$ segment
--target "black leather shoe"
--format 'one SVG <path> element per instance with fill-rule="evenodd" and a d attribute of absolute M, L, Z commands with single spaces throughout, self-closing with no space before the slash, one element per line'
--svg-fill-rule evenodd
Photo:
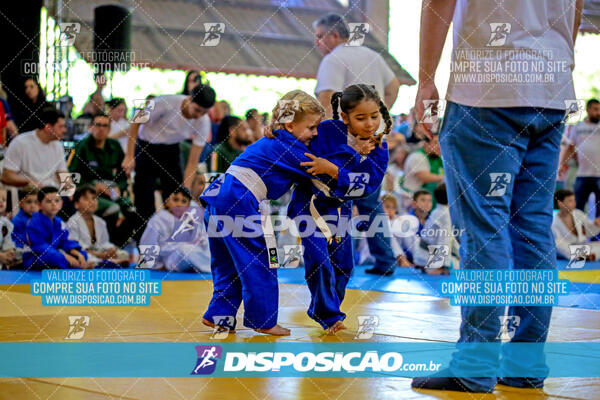
<path fill-rule="evenodd" d="M 511 378 L 513 379 L 517 379 L 520 381 L 517 383 L 509 383 L 502 378 L 498 378 L 497 383 L 502 385 L 509 386 L 514 388 L 533 389 L 543 389 L 543 382 L 535 382 L 536 378 Z"/>
<path fill-rule="evenodd" d="M 431 377 L 417 377 L 413 378 L 411 385 L 414 389 L 442 390 L 475 393 L 491 393 L 494 389 L 493 387 L 488 390 L 474 390 L 465 385 L 459 378 L 453 377 L 429 376 Z M 439 375 L 443 375 L 443 371 L 437 374 Z"/>

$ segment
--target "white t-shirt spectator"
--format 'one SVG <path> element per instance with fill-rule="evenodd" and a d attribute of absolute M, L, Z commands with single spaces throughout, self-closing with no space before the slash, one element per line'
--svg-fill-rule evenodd
<path fill-rule="evenodd" d="M 40 140 L 35 131 L 29 131 L 18 135 L 12 141 L 5 152 L 4 168 L 14 171 L 29 178 L 40 182 L 44 186 L 50 186 L 59 187 L 59 183 L 57 172 L 63 172 L 68 171 L 65 160 L 65 155 L 61 141 L 57 140 L 45 143 Z"/>
<path fill-rule="evenodd" d="M 476 107 L 536 107 L 566 110 L 565 100 L 575 99 L 572 75 L 574 64 L 573 35 L 575 7 L 574 0 L 539 0 L 533 1 L 505 0 L 501 2 L 474 0 L 458 0 L 453 19 L 453 39 L 452 66 L 447 95 L 448 100 L 459 104 Z"/>
<path fill-rule="evenodd" d="M 182 114 L 181 107 L 182 101 L 187 97 L 184 95 L 166 95 L 154 98 L 154 109 L 149 111 L 149 118 L 147 122 L 141 125 L 139 133 L 139 139 L 155 144 L 175 144 L 187 139 L 192 139 L 193 143 L 198 146 L 204 146 L 210 134 L 211 128 L 210 118 L 206 114 L 199 118 L 195 119 L 186 119 Z"/>
<path fill-rule="evenodd" d="M 129 122 L 126 118 L 122 118 L 117 121 L 111 121 L 110 133 L 111 135 L 117 132 L 124 130 L 128 130 L 130 126 Z M 121 145 L 126 154 L 129 137 L 128 133 L 127 135 L 122 136 L 117 139 Z"/>
<path fill-rule="evenodd" d="M 353 84 L 363 83 L 375 86 L 380 96 L 383 98 L 385 86 L 389 84 L 395 76 L 393 72 L 380 54 L 364 46 L 348 46 L 340 44 L 322 59 L 317 74 L 317 85 L 315 91 L 316 94 L 326 90 L 340 91 Z"/>
<path fill-rule="evenodd" d="M 424 182 L 417 177 L 416 173 L 423 171 L 429 171 L 431 170 L 427 156 L 422 151 L 416 151 L 407 156 L 404 166 L 404 175 L 402 185 L 402 187 L 408 191 L 413 192 L 419 190 L 423 186 Z"/>
<path fill-rule="evenodd" d="M 577 153 L 577 160 L 579 165 L 576 177 L 600 177 L 600 124 L 595 124 L 583 121 L 569 128 L 566 134 L 566 142 L 575 146 Z"/>

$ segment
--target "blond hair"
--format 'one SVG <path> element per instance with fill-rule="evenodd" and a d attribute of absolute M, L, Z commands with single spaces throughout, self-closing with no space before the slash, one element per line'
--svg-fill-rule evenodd
<path fill-rule="evenodd" d="M 387 193 L 389 194 L 386 194 L 381 197 L 381 201 L 382 203 L 386 202 L 390 202 L 393 203 L 394 207 L 397 208 L 398 208 L 398 203 L 397 199 L 394 195 Z"/>
<path fill-rule="evenodd" d="M 323 119 L 325 116 L 325 110 L 318 100 L 302 90 L 294 90 L 287 93 L 283 96 L 275 107 L 272 112 L 272 129 L 285 129 L 284 123 L 278 122 L 283 111 L 283 107 L 281 105 L 281 101 L 288 102 L 292 102 L 291 110 L 294 112 L 293 119 L 294 122 L 299 122 L 308 115 L 315 114 L 320 114 Z"/>

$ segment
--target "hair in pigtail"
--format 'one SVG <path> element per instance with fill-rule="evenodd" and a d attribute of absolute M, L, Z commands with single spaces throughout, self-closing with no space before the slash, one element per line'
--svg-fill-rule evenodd
<path fill-rule="evenodd" d="M 332 96 L 331 100 L 332 112 L 332 118 L 336 120 L 339 120 L 340 116 L 339 115 L 339 109 L 340 101 L 342 96 L 342 92 L 335 92 Z"/>
<path fill-rule="evenodd" d="M 393 125 L 393 121 L 390 115 L 387 107 L 381 99 L 379 99 L 379 110 L 385 123 L 385 128 L 383 132 L 376 137 L 377 144 L 380 146 L 385 135 L 387 135 L 391 132 Z"/>

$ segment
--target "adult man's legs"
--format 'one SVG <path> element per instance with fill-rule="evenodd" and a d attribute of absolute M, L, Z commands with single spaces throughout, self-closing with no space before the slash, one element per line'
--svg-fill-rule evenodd
<path fill-rule="evenodd" d="M 140 216 L 142 225 L 136 228 L 136 236 L 141 237 L 146 224 L 149 219 L 153 214 L 155 210 L 154 201 L 154 193 L 156 186 L 157 167 L 154 160 L 151 151 L 151 144 L 138 140 L 135 149 L 135 163 L 136 161 L 135 175 L 133 187 L 135 204 L 137 212 Z"/>
<path fill-rule="evenodd" d="M 452 223 L 461 231 L 461 269 L 492 269 L 509 268 L 511 250 L 508 229 L 514 181 L 526 151 L 528 138 L 521 134 L 513 109 L 476 108 L 449 103 L 440 137 Z M 499 316 L 504 314 L 505 306 L 462 306 L 461 311 L 462 322 L 460 329 L 459 352 L 454 354 L 450 369 L 455 376 L 472 375 L 455 379 L 427 378 L 415 378 L 413 386 L 418 387 L 483 392 L 493 391 L 499 364 L 500 343 L 497 338 L 500 326 Z"/>
<path fill-rule="evenodd" d="M 158 145 L 138 140 L 135 153 L 136 165 L 135 169 L 136 173 L 133 188 L 134 192 L 136 209 L 141 219 L 141 225 L 137 227 L 135 234 L 136 238 L 141 237 L 147 223 L 155 211 L 155 205 L 154 192 L 156 188 L 156 178 L 159 177 L 161 184 L 163 201 L 178 187 L 183 183 L 183 175 L 179 162 L 179 147 L 177 144 L 173 145 Z"/>
<path fill-rule="evenodd" d="M 511 211 L 511 219 L 509 229 L 513 251 L 514 269 L 556 269 L 556 251 L 551 229 L 553 214 L 553 196 L 562 132 L 562 120 L 564 113 L 558 110 L 540 110 L 538 114 L 526 118 L 524 122 L 529 121 L 531 136 L 527 152 L 523 161 L 521 169 L 515 180 L 515 187 Z M 502 346 L 502 371 L 528 371 L 527 376 L 520 378 L 503 378 L 502 383 L 518 387 L 541 387 L 548 372 L 542 347 L 532 348 L 525 357 L 512 347 Z M 506 315 L 518 317 L 520 321 L 510 342 L 533 342 L 542 343 L 546 341 L 552 308 L 547 306 L 510 306 Z"/>

